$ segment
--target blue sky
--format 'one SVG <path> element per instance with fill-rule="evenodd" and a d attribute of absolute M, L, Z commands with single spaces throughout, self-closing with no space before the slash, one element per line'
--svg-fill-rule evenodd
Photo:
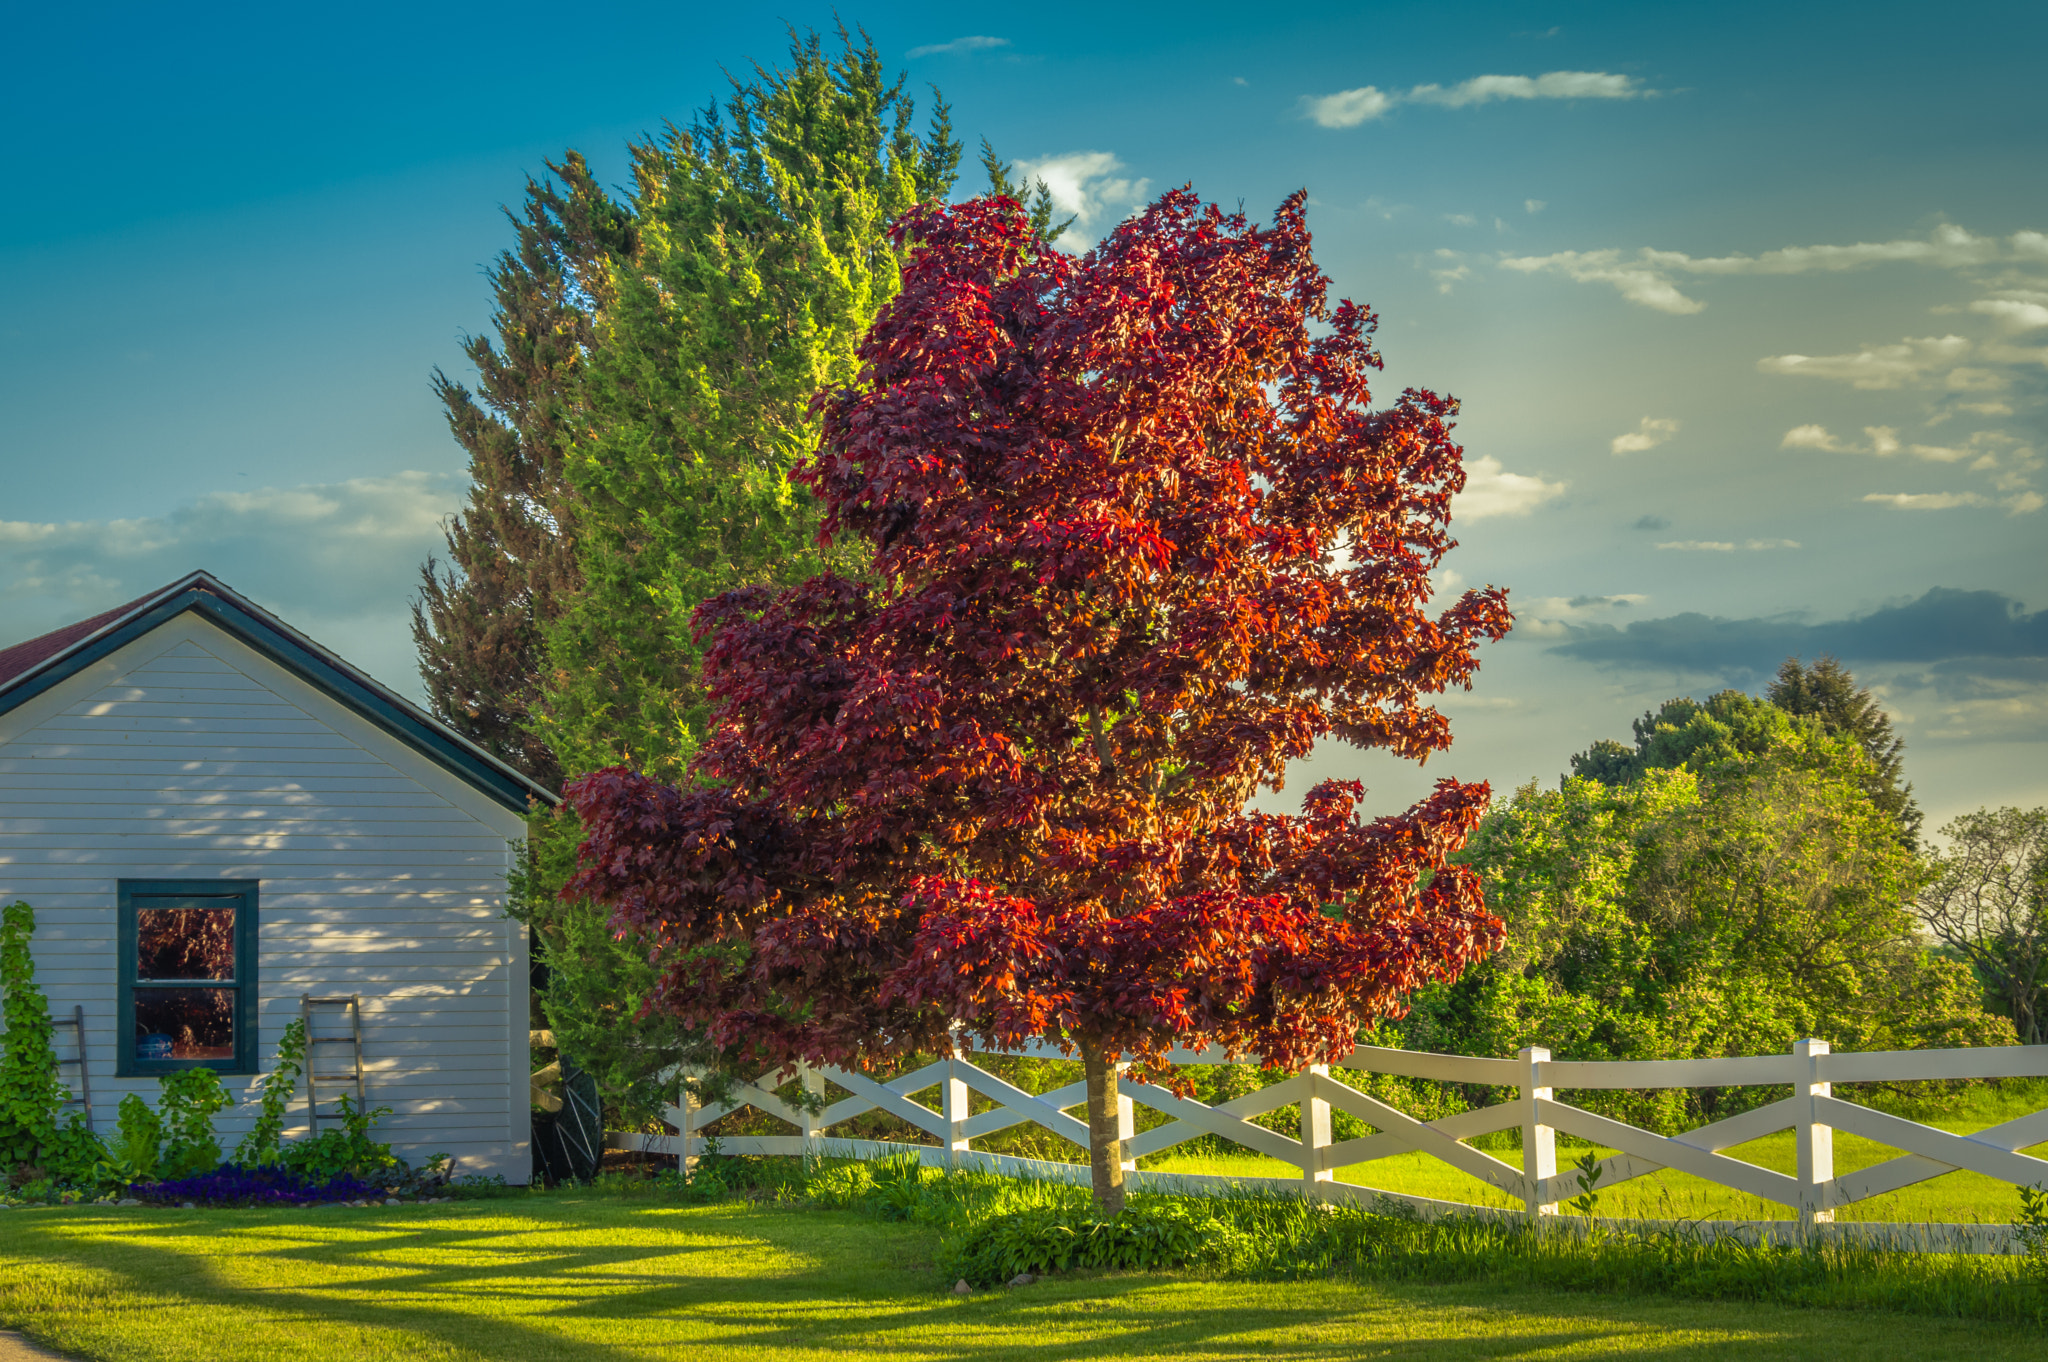
<path fill-rule="evenodd" d="M 1473 488 L 1461 505 L 1455 580 L 1507 584 L 1522 627 L 1488 654 L 1478 690 L 1449 702 L 1460 740 L 1426 772 L 1338 751 L 1314 759 L 1315 773 L 1363 774 L 1384 803 L 1404 802 L 1436 775 L 1552 781 L 1574 752 L 1667 696 L 1758 682 L 1784 653 L 1833 649 L 1882 691 L 1909 743 L 1908 770 L 1935 822 L 1983 803 L 2048 803 L 2048 84 L 2038 78 L 2048 10 L 2017 5 L 1615 6 L 843 6 L 916 85 L 939 84 L 961 131 L 1038 170 L 1079 213 L 1082 240 L 1170 184 L 1261 213 L 1305 185 L 1321 258 L 1342 292 L 1380 309 L 1388 393 L 1410 382 L 1459 395 Z M 461 377 L 460 338 L 489 324 L 482 267 L 509 239 L 498 209 L 565 146 L 622 181 L 626 143 L 716 96 L 724 68 L 781 55 L 785 24 L 829 25 L 832 9 L 582 5 L 573 13 L 536 6 L 173 11 L 118 5 L 13 17 L 17 64 L 1 94 L 11 190 L 0 202 L 0 468 L 0 642 L 12 642 L 206 566 L 393 684 L 416 690 L 405 614 L 415 569 L 461 492 L 463 463 L 427 387 L 436 365 Z"/>

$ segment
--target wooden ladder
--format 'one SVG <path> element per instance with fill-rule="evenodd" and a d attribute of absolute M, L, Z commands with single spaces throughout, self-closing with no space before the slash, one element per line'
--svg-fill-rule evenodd
<path fill-rule="evenodd" d="M 94 1131 L 93 1110 L 90 1091 L 89 1070 L 86 1060 L 85 1026 L 82 1005 L 76 1005 L 71 1019 L 52 1018 L 52 1028 L 68 1027 L 73 1030 L 75 1042 L 75 1057 L 70 1059 L 57 1059 L 56 1063 L 60 1070 L 66 1066 L 75 1065 L 77 1069 L 79 1096 L 68 1098 L 64 1105 L 68 1107 L 78 1105 L 83 1107 L 86 1129 L 90 1132 Z"/>
<path fill-rule="evenodd" d="M 363 1063 L 360 994 L 343 996 L 319 997 L 302 995 L 301 1006 L 306 1035 L 306 1072 L 310 1136 L 318 1137 L 320 1115 L 318 1108 L 323 1100 L 334 1101 L 339 1098 L 322 1099 L 318 1097 L 318 1085 L 323 1082 L 330 1084 L 346 1084 L 352 1080 L 355 1087 L 355 1110 L 359 1116 L 366 1108 L 364 1067 Z M 338 1036 L 315 1035 L 315 1007 L 338 1007 L 346 1009 L 351 1023 L 351 1034 Z M 322 1074 L 319 1046 L 350 1044 L 353 1052 L 353 1074 Z"/>

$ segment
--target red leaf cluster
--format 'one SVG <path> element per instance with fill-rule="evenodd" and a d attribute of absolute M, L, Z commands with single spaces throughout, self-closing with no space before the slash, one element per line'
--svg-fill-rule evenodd
<path fill-rule="evenodd" d="M 864 340 L 861 382 L 820 396 L 824 439 L 798 475 L 825 503 L 827 535 L 860 535 L 874 547 L 874 576 L 731 592 L 699 610 L 716 725 L 698 761 L 706 789 L 677 792 L 618 769 L 583 778 L 567 790 L 590 835 L 567 893 L 602 901 L 657 943 L 671 1007 L 754 1059 L 848 1063 L 937 1046 L 954 1025 L 996 1044 L 1038 1035 L 1149 1059 L 1176 1045 L 1221 1044 L 1290 1064 L 1347 1053 L 1357 1032 L 1427 980 L 1449 977 L 1499 942 L 1474 878 L 1446 861 L 1476 824 L 1488 790 L 1448 781 L 1405 815 L 1360 822 L 1355 783 L 1317 786 L 1298 818 L 1243 814 L 1246 799 L 1327 737 L 1420 759 L 1449 745 L 1448 723 L 1423 698 L 1471 681 L 1476 643 L 1511 626 L 1503 590 L 1474 591 L 1431 616 L 1429 575 L 1450 548 L 1448 504 L 1465 479 L 1448 399 L 1413 389 L 1377 412 L 1369 407 L 1374 317 L 1347 301 L 1329 308 L 1297 194 L 1263 228 L 1175 191 L 1080 259 L 1040 250 L 1018 206 L 1000 197 L 918 210 L 897 227 L 916 246 L 896 296 Z"/>

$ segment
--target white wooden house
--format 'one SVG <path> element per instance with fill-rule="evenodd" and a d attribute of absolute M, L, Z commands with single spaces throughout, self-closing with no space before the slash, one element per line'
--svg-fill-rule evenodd
<path fill-rule="evenodd" d="M 507 869 L 530 800 L 551 800 L 546 791 L 207 574 L 198 572 L 138 601 L 0 652 L 0 904 L 26 899 L 37 912 L 33 955 L 55 1019 L 81 1008 L 94 1126 L 110 1133 L 121 1097 L 135 1091 L 154 1102 L 163 1071 L 212 1066 L 239 1102 L 215 1122 L 229 1150 L 255 1114 L 253 1087 L 306 998 L 358 997 L 367 1102 L 392 1109 L 378 1133 L 409 1160 L 447 1151 L 461 1170 L 525 1182 L 529 1174 L 528 958 L 524 928 L 503 913 Z M 353 1072 L 354 1046 L 333 1043 L 314 1056 L 322 1073 Z M 346 1007 L 319 1009 L 321 1034 L 350 1034 Z M 304 1083 L 288 1117 L 287 1138 L 307 1133 Z M 73 1054 L 71 1028 L 58 1029 L 59 1059 Z"/>

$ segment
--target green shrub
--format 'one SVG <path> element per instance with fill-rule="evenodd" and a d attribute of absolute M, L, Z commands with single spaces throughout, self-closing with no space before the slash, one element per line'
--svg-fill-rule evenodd
<path fill-rule="evenodd" d="M 277 1147 L 276 1163 L 285 1169 L 322 1182 L 345 1173 L 366 1181 L 377 1181 L 377 1176 L 398 1168 L 401 1162 L 386 1145 L 371 1138 L 370 1129 L 392 1110 L 386 1106 L 361 1111 L 345 1095 L 339 1099 L 339 1125 L 326 1127 L 317 1137 L 285 1143 Z"/>
<path fill-rule="evenodd" d="M 161 1094 L 157 1111 L 165 1138 L 159 1164 L 160 1176 L 171 1179 L 186 1178 L 214 1171 L 221 1163 L 221 1148 L 212 1126 L 213 1116 L 233 1104 L 215 1071 L 203 1066 L 165 1074 L 160 1080 Z"/>
<path fill-rule="evenodd" d="M 1196 1265 L 1228 1258 L 1239 1236 L 1228 1226 L 1177 1203 L 1133 1202 L 1119 1215 L 1105 1218 L 1094 1209 L 1043 1208 L 1001 1215 L 975 1225 L 942 1245 L 940 1264 L 943 1276 L 983 1288 L 1003 1283 L 1022 1273 L 1037 1274 L 1075 1269 L 1148 1270 Z"/>

